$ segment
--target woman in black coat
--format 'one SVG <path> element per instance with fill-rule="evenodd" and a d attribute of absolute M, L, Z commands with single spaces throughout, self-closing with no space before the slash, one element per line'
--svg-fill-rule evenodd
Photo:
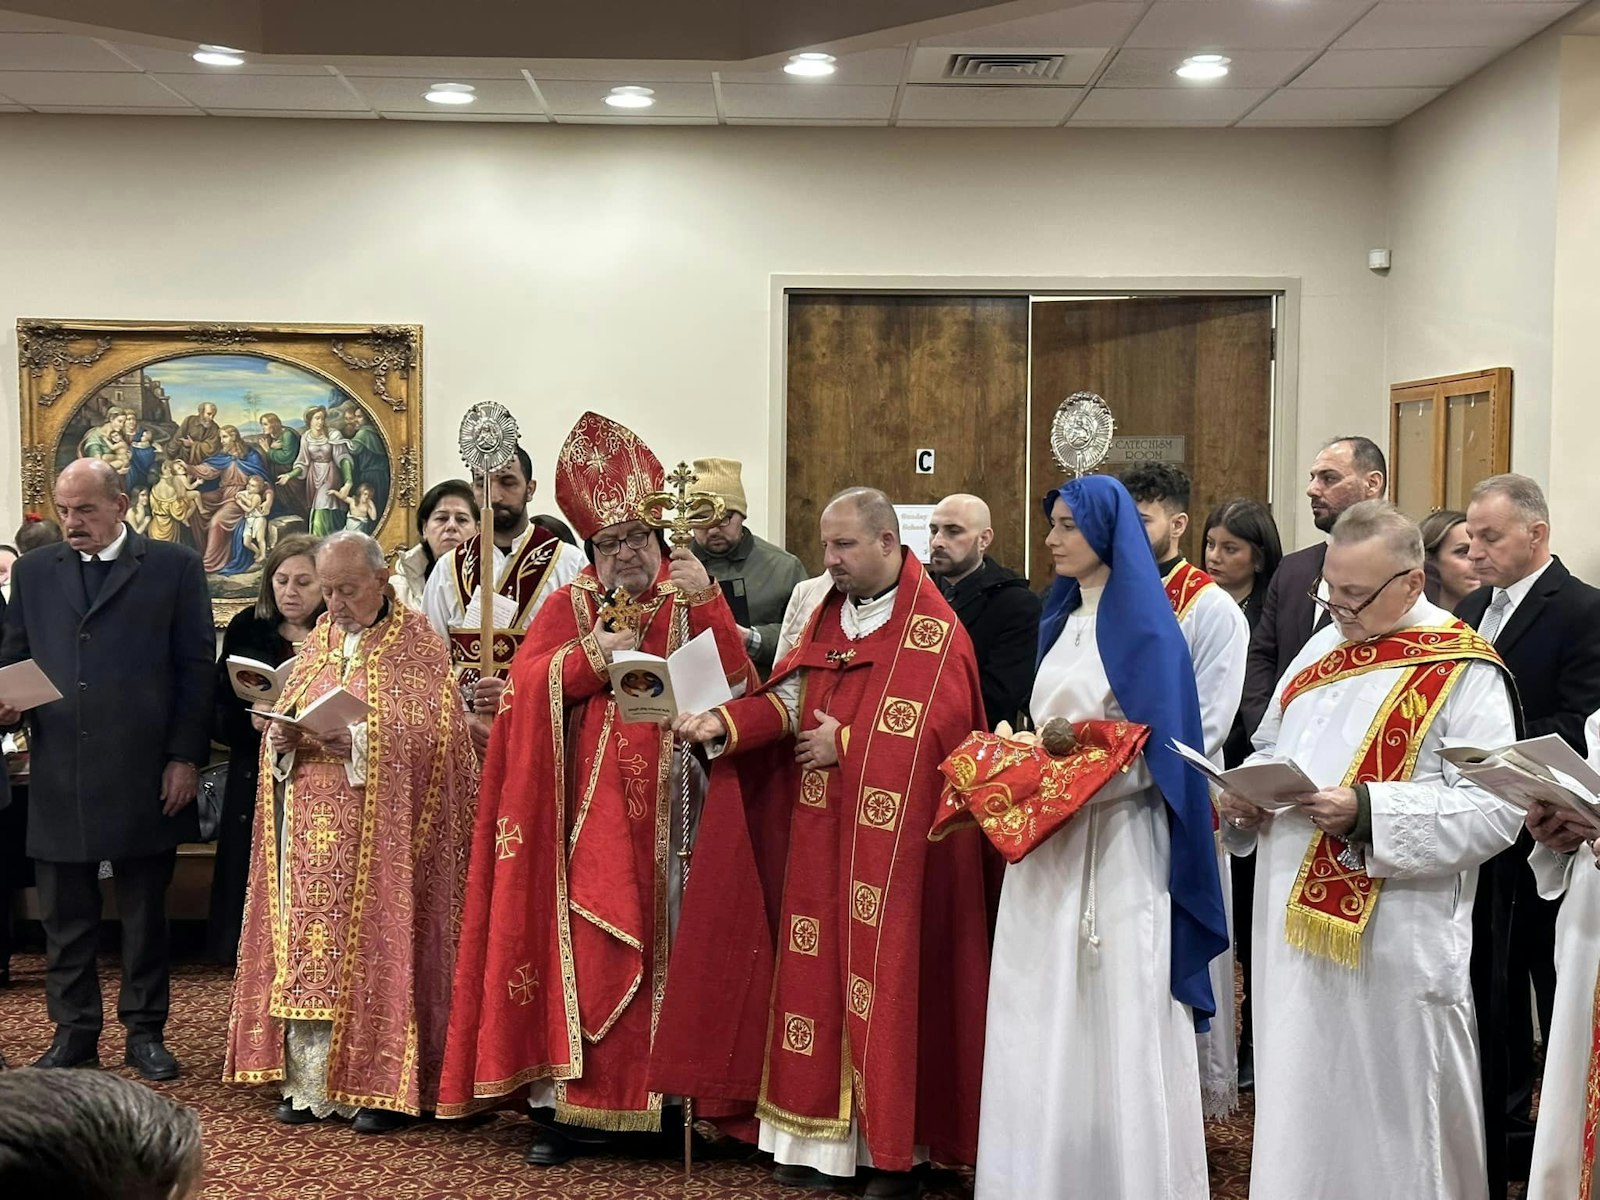
<path fill-rule="evenodd" d="M 1275 523 L 1266 505 L 1251 499 L 1236 499 L 1217 506 L 1207 517 L 1203 535 L 1206 572 L 1238 602 L 1253 633 L 1259 620 L 1266 591 L 1282 557 L 1281 540 Z M 1254 855 L 1232 859 L 1231 868 L 1235 953 L 1246 978 L 1246 994 L 1241 1010 L 1241 1029 L 1238 1052 L 1241 1090 L 1253 1086 L 1252 1016 L 1248 987 L 1251 952 Z M 1225 767 L 1237 766 L 1252 753 L 1251 734 L 1239 713 L 1223 748 Z"/>
<path fill-rule="evenodd" d="M 256 801 L 261 739 L 250 718 L 250 706 L 236 696 L 228 676 L 227 659 L 237 655 L 277 666 L 292 656 L 324 609 L 313 557 L 318 539 L 302 533 L 283 537 L 270 552 L 263 569 L 260 591 L 255 605 L 236 614 L 225 630 L 218 659 L 213 739 L 231 751 L 217 843 L 207 936 L 208 953 L 216 962 L 234 963 L 241 931 Z"/>

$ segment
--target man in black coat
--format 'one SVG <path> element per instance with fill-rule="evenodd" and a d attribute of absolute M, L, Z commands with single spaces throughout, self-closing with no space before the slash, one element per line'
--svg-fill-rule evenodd
<path fill-rule="evenodd" d="M 971 637 L 976 654 L 987 721 L 991 730 L 1003 719 L 1017 726 L 1020 715 L 1025 715 L 1034 679 L 1041 601 L 1029 589 L 1025 579 L 985 555 L 994 537 L 988 505 L 975 495 L 954 494 L 941 500 L 930 517 L 930 572 Z"/>
<path fill-rule="evenodd" d="M 208 754 L 213 680 L 211 610 L 200 559 L 192 550 L 145 538 L 123 524 L 129 503 L 118 476 L 101 460 L 77 459 L 55 482 L 55 501 L 67 541 L 16 562 L 0 648 L 0 667 L 33 658 L 63 697 L 27 712 L 31 759 L 27 850 L 36 863 L 36 880 L 47 947 L 47 1000 L 57 1034 L 37 1067 L 98 1066 L 98 1038 L 103 1021 L 95 958 L 102 907 L 96 865 L 109 859 L 122 931 L 123 982 L 117 1012 L 127 1030 L 126 1061 L 148 1079 L 173 1079 L 179 1066 L 162 1042 L 170 1002 L 166 899 L 179 843 L 197 839 L 197 770 Z M 15 725 L 25 715 L 0 704 L 0 725 Z"/>
<path fill-rule="evenodd" d="M 1285 555 L 1267 588 L 1260 617 L 1252 633 L 1240 710 L 1246 728 L 1252 735 L 1266 712 L 1278 681 L 1315 630 L 1328 620 L 1310 596 L 1322 587 L 1321 573 L 1326 551 L 1326 542 Z M 1317 529 L 1327 534 L 1345 510 L 1361 501 L 1383 497 L 1388 480 L 1384 452 L 1370 439 L 1359 436 L 1343 436 L 1326 443 L 1311 465 L 1306 493 Z"/>
<path fill-rule="evenodd" d="M 1494 644 L 1515 680 L 1521 703 L 1525 738 L 1557 733 L 1581 754 L 1587 754 L 1584 731 L 1587 716 L 1600 709 L 1600 591 L 1580 581 L 1549 551 L 1549 509 L 1539 484 L 1523 475 L 1507 474 L 1485 479 L 1474 488 L 1468 508 L 1469 559 L 1482 586 L 1459 604 L 1458 615 Z M 1483 867 L 1484 884 L 1494 909 L 1493 943 L 1476 945 L 1479 973 L 1505 982 L 1503 1013 L 1484 1014 L 1484 1052 L 1506 1071 L 1503 1098 L 1491 1075 L 1485 1109 L 1503 1099 L 1508 1126 L 1506 1146 L 1509 1178 L 1526 1179 L 1532 1143 L 1531 1099 L 1538 1076 L 1533 1055 L 1533 1014 L 1529 1000 L 1531 980 L 1541 1029 L 1549 1031 L 1555 990 L 1554 945 L 1559 902 L 1541 899 L 1527 859 L 1533 843 L 1525 831 L 1516 844 Z M 1490 1119 L 1491 1137 L 1498 1122 Z"/>

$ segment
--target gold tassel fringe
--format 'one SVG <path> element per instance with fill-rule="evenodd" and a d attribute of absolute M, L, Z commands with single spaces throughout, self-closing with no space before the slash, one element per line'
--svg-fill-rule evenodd
<path fill-rule="evenodd" d="M 1360 968 L 1361 954 L 1361 931 L 1350 923 L 1329 918 L 1321 913 L 1291 904 L 1285 915 L 1285 937 L 1287 945 L 1353 970 Z"/>
<path fill-rule="evenodd" d="M 575 1105 L 561 1102 L 555 1105 L 555 1114 L 557 1122 L 608 1132 L 659 1132 L 661 1128 L 661 1115 L 659 1111 L 647 1110 L 608 1110 Z"/>
<path fill-rule="evenodd" d="M 761 1121 L 793 1136 L 821 1140 L 843 1141 L 848 1137 L 850 1123 L 848 1119 L 810 1118 L 787 1112 L 763 1102 L 757 1105 L 757 1116 Z"/>

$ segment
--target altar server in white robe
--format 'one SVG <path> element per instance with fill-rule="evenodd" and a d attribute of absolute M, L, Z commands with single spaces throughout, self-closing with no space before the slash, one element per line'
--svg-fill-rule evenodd
<path fill-rule="evenodd" d="M 1583 1138 L 1595 1025 L 1597 976 L 1600 972 L 1600 876 L 1592 843 L 1593 829 L 1553 807 L 1541 806 L 1527 817 L 1526 825 L 1537 843 L 1529 859 L 1541 897 L 1552 900 L 1564 897 L 1557 921 L 1555 946 L 1557 983 L 1550 1029 L 1546 1032 L 1545 1061 L 1526 1200 L 1576 1200 L 1580 1195 L 1580 1179 L 1584 1165 Z M 1600 714 L 1594 714 L 1585 723 L 1589 765 L 1600 771 Z"/>
<path fill-rule="evenodd" d="M 1515 730 L 1507 679 L 1491 645 L 1423 597 L 1423 549 L 1416 525 L 1382 500 L 1347 509 L 1332 532 L 1323 573 L 1332 624 L 1315 634 L 1289 666 L 1256 734 L 1253 762 L 1274 756 L 1293 759 L 1320 788 L 1270 817 L 1229 793 L 1221 799 L 1230 849 L 1257 852 L 1253 956 L 1257 1104 L 1250 1194 L 1253 1200 L 1348 1200 L 1352 1197 L 1404 1197 L 1408 1200 L 1483 1200 L 1487 1187 L 1476 1028 L 1468 969 L 1477 866 L 1513 842 L 1523 813 L 1460 778 L 1438 755 L 1446 739 L 1492 748 L 1513 741 Z"/>
<path fill-rule="evenodd" d="M 1215 1011 L 1207 964 L 1228 945 L 1214 846 L 1212 810 L 1205 784 L 1168 747 L 1173 737 L 1197 746 L 1203 737 L 1193 668 L 1132 501 L 1120 482 L 1088 475 L 1047 494 L 1044 504 L 1057 578 L 1047 599 L 1040 631 L 1041 660 L 1031 703 L 1033 719 L 1130 719 L 1152 729 L 1143 754 L 1059 831 L 1005 873 L 992 959 L 976 1189 L 979 1200 L 1032 1200 L 1043 1197 L 1091 1200 L 1193 1200 L 1209 1194 L 1194 1030 Z"/>
<path fill-rule="evenodd" d="M 1180 543 L 1189 526 L 1190 479 L 1180 468 L 1160 462 L 1137 466 L 1121 477 L 1136 505 L 1157 563 L 1157 570 L 1190 653 L 1199 700 L 1204 752 L 1219 768 L 1223 766 L 1223 748 L 1234 723 L 1242 693 L 1251 628 L 1240 607 L 1206 572 L 1185 560 Z M 1211 961 L 1210 976 L 1217 1010 L 1208 1030 L 1196 1033 L 1204 1117 L 1214 1120 L 1231 1114 L 1238 1104 L 1238 1076 L 1232 896 L 1228 855 L 1219 837 L 1215 843 L 1229 930 L 1229 947 Z"/>

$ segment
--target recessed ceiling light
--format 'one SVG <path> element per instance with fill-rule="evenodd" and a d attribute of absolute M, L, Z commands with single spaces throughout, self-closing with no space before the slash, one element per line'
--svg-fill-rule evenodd
<path fill-rule="evenodd" d="M 609 106 L 619 108 L 640 109 L 652 106 L 655 102 L 653 89 L 640 86 L 628 85 L 614 88 L 604 99 Z"/>
<path fill-rule="evenodd" d="M 830 75 L 835 72 L 835 56 L 819 52 L 804 52 L 792 56 L 782 70 L 792 75 L 807 77 L 818 77 Z"/>
<path fill-rule="evenodd" d="M 1202 54 L 1186 58 L 1181 66 L 1175 69 L 1175 74 L 1183 78 L 1202 81 L 1222 78 L 1229 74 L 1230 58 L 1219 54 Z"/>
<path fill-rule="evenodd" d="M 471 85 L 447 82 L 434 84 L 424 95 L 425 100 L 433 103 L 445 105 L 465 105 L 475 101 L 475 88 Z"/>
<path fill-rule="evenodd" d="M 213 44 L 201 44 L 192 56 L 193 60 L 204 65 L 228 67 L 243 65 L 244 61 L 243 52 L 232 48 Z"/>

